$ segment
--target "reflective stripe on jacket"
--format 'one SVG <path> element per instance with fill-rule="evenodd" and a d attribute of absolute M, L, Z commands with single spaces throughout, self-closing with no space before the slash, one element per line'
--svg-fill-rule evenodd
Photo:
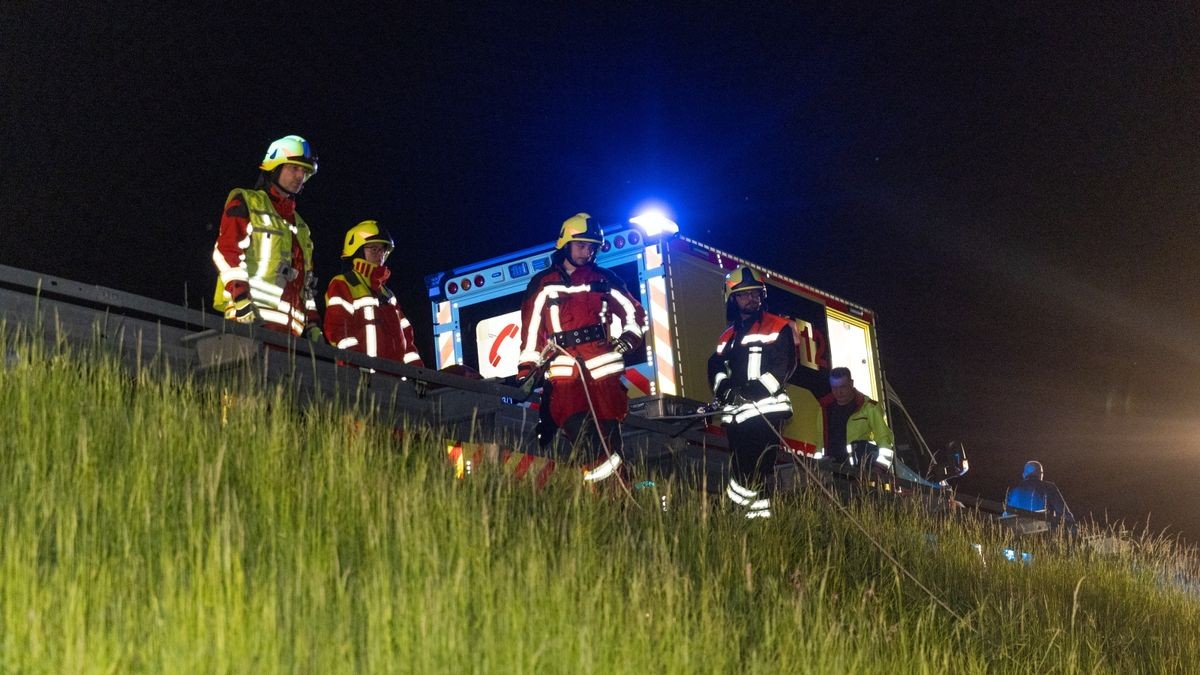
<path fill-rule="evenodd" d="M 326 305 L 324 332 L 327 340 L 336 347 L 362 353 L 369 356 L 389 359 L 420 367 L 425 367 L 416 348 L 412 326 L 399 305 L 393 293 L 384 285 L 374 292 L 365 280 L 354 270 L 334 277 L 329 283 L 325 297 Z"/>
<path fill-rule="evenodd" d="M 603 325 L 605 338 L 624 336 L 635 350 L 642 344 L 646 316 L 641 305 L 615 274 L 594 264 L 585 265 L 568 274 L 560 261 L 530 279 L 521 308 L 521 362 L 537 362 L 540 353 L 554 334 Z M 621 377 L 624 372 L 624 356 L 616 352 L 608 338 L 563 347 L 568 354 L 554 353 L 545 372 L 548 380 L 554 384 L 550 400 L 550 413 L 556 424 L 562 426 L 574 414 L 591 410 L 597 420 L 622 420 L 628 414 L 628 398 Z M 582 359 L 586 373 L 586 385 L 581 380 L 575 357 Z"/>
<path fill-rule="evenodd" d="M 238 198 L 246 207 L 249 215 L 243 228 L 238 221 L 230 229 L 224 222 L 212 257 L 219 272 L 213 302 L 214 309 L 225 312 L 227 318 L 232 318 L 232 297 L 228 289 L 231 282 L 247 283 L 251 300 L 266 323 L 298 335 L 302 334 L 305 325 L 316 317 L 316 305 L 311 288 L 313 246 L 309 228 L 297 212 L 293 214 L 293 224 L 278 213 L 267 193 L 259 190 L 236 189 L 231 191 L 226 203 Z M 294 253 L 294 247 L 299 247 L 299 260 Z"/>
<path fill-rule="evenodd" d="M 846 424 L 846 440 L 847 446 L 857 441 L 868 441 L 879 447 L 877 462 L 887 467 L 891 466 L 895 444 L 893 431 L 886 424 L 881 406 L 875 401 L 856 391 L 855 396 L 856 409 L 849 417 Z M 837 403 L 831 392 L 819 400 L 823 413 L 825 434 L 824 445 L 828 447 L 829 407 Z"/>
<path fill-rule="evenodd" d="M 532 279 L 522 305 L 521 362 L 536 362 L 542 349 L 553 334 L 599 325 L 604 326 L 609 337 L 630 337 L 634 348 L 638 347 L 644 334 L 645 313 L 639 302 L 629 293 L 623 282 L 609 271 L 593 264 L 578 268 L 569 276 L 559 263 Z M 621 375 L 624 371 L 623 356 L 615 351 L 606 339 L 565 347 L 571 356 L 560 353 L 554 355 L 546 371 L 548 379 L 563 379 L 575 377 L 576 357 L 582 358 L 590 379 L 595 380 Z"/>
<path fill-rule="evenodd" d="M 792 320 L 764 311 L 759 318 L 747 326 L 730 325 L 721 335 L 714 353 L 710 357 L 708 367 L 709 382 L 715 393 L 724 382 L 737 397 L 722 408 L 720 421 L 740 423 L 759 415 L 770 415 L 777 418 L 788 418 L 792 412 L 791 402 L 786 392 L 786 385 L 797 365 Z"/>

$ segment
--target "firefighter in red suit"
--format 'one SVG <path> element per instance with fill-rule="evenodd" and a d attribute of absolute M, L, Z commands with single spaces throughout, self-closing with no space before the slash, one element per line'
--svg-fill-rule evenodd
<path fill-rule="evenodd" d="M 227 197 L 213 256 L 219 274 L 212 305 L 228 319 L 248 324 L 260 324 L 270 329 L 319 341 L 322 337 L 314 294 L 316 283 L 312 261 L 313 245 L 309 227 L 296 211 L 295 199 L 307 181 L 317 170 L 317 160 L 306 140 L 293 134 L 271 143 L 259 167 L 260 173 L 255 189 L 234 189 Z"/>
<path fill-rule="evenodd" d="M 747 265 L 728 273 L 725 282 L 726 315 L 731 324 L 719 337 L 716 349 L 708 361 L 708 376 L 716 398 L 711 408 L 719 409 L 730 447 L 730 475 L 725 496 L 744 509 L 747 519 L 771 517 L 770 501 L 774 488 L 774 467 L 782 424 L 792 415 L 792 405 L 785 388 L 796 367 L 793 321 L 766 311 L 765 301 L 767 290 L 765 277 Z"/>
<path fill-rule="evenodd" d="M 420 367 L 425 367 L 415 345 L 413 330 L 394 294 L 385 284 L 391 273 L 384 263 L 394 247 L 393 239 L 375 220 L 362 221 L 346 233 L 342 253 L 343 271 L 329 282 L 325 297 L 326 308 L 324 324 L 325 337 L 336 347 Z"/>
<path fill-rule="evenodd" d="M 575 458 L 583 464 L 584 481 L 597 482 L 614 475 L 624 478 L 620 424 L 628 412 L 628 399 L 621 377 L 624 372 L 624 354 L 642 345 L 645 320 L 644 309 L 616 275 L 594 263 L 596 253 L 603 240 L 603 233 L 590 214 L 580 213 L 566 220 L 561 227 L 551 266 L 531 278 L 521 308 L 522 332 L 519 377 L 526 378 L 535 370 L 541 354 L 551 341 L 563 349 L 550 352 L 546 375 L 550 395 L 550 415 L 571 442 Z"/>

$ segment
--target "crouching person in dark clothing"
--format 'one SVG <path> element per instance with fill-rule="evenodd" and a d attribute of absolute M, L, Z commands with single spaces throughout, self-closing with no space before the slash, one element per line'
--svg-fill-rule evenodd
<path fill-rule="evenodd" d="M 1074 532 L 1076 524 L 1074 516 L 1068 508 L 1058 487 L 1052 482 L 1043 480 L 1044 471 L 1040 462 L 1031 460 L 1025 463 L 1022 480 L 1008 490 L 1005 501 L 1005 508 L 1014 508 L 1048 515 L 1052 525 L 1059 524 L 1064 525 L 1070 531 Z"/>

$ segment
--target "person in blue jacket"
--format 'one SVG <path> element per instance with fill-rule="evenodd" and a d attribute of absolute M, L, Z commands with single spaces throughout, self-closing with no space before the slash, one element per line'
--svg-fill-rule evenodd
<path fill-rule="evenodd" d="M 1053 520 L 1071 527 L 1075 526 L 1075 519 L 1068 507 L 1058 487 L 1052 482 L 1043 480 L 1044 472 L 1040 461 L 1027 461 L 1024 467 L 1022 480 L 1008 490 L 1005 501 L 1005 508 L 1012 508 L 1049 515 Z"/>

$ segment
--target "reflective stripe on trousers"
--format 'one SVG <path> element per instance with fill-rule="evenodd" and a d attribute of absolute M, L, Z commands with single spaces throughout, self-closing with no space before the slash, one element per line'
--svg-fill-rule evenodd
<path fill-rule="evenodd" d="M 769 498 L 758 498 L 760 492 L 743 486 L 730 476 L 726 492 L 726 497 L 736 504 L 747 509 L 745 516 L 747 519 L 762 518 L 767 518 L 771 516 Z"/>

